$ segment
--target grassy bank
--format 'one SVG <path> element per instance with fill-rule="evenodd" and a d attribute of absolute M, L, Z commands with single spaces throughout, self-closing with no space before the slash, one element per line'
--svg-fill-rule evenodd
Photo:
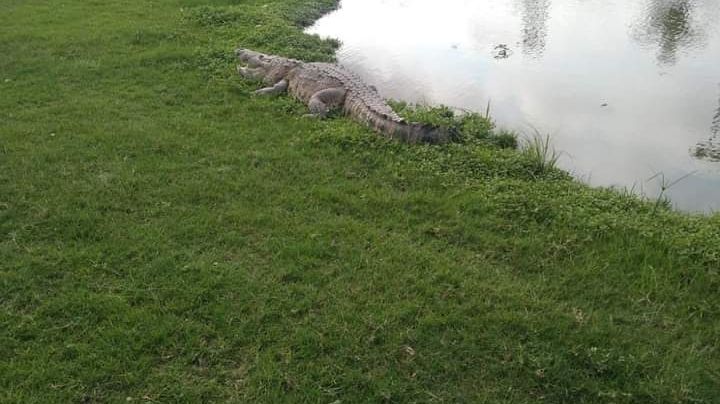
<path fill-rule="evenodd" d="M 234 76 L 232 51 L 237 45 L 312 60 L 329 60 L 336 44 L 303 35 L 299 28 L 334 6 L 332 0 L 223 1 L 219 0 L 91 1 L 4 0 L 0 5 L 0 327 L 0 402 L 309 402 L 670 403 L 716 402 L 720 388 L 720 217 L 685 216 L 608 190 L 587 188 L 555 170 L 543 169 L 527 155 L 482 141 L 440 146 L 408 146 L 384 140 L 344 118 L 322 121 L 302 119 L 305 107 L 287 98 L 263 99 L 249 95 L 257 87 Z"/>

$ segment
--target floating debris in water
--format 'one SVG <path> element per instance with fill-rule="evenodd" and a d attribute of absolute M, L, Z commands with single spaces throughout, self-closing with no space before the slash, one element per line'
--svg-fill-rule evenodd
<path fill-rule="evenodd" d="M 512 51 L 506 44 L 500 44 L 494 47 L 495 54 L 494 57 L 496 59 L 505 59 L 511 56 L 513 52 Z"/>

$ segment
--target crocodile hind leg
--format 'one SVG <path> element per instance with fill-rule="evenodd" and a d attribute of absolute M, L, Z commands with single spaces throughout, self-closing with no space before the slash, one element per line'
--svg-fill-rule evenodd
<path fill-rule="evenodd" d="M 283 79 L 277 83 L 273 86 L 260 89 L 254 92 L 255 94 L 260 95 L 277 95 L 282 93 L 286 91 L 288 87 L 288 81 Z"/>
<path fill-rule="evenodd" d="M 312 117 L 325 118 L 330 111 L 343 105 L 346 97 L 347 90 L 341 87 L 337 87 L 335 88 L 330 88 L 318 91 L 310 99 L 308 105 L 311 113 L 308 115 Z"/>

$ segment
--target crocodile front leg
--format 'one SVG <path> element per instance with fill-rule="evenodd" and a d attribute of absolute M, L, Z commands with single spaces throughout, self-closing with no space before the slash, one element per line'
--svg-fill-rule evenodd
<path fill-rule="evenodd" d="M 277 95 L 282 93 L 286 91 L 288 87 L 288 81 L 284 79 L 277 83 L 273 86 L 260 89 L 254 92 L 255 94 L 260 95 Z"/>
<path fill-rule="evenodd" d="M 339 87 L 334 88 L 329 88 L 316 92 L 310 99 L 308 105 L 311 113 L 310 116 L 324 119 L 331 110 L 338 108 L 344 104 L 347 91 L 345 88 Z"/>

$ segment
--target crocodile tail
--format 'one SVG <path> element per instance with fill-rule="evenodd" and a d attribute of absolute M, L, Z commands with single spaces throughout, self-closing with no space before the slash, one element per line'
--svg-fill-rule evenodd
<path fill-rule="evenodd" d="M 439 144 L 446 143 L 452 140 L 453 134 L 446 129 L 425 124 L 412 123 L 404 124 L 408 127 L 409 137 L 408 141 L 415 143 L 420 143 Z"/>
<path fill-rule="evenodd" d="M 398 116 L 382 101 L 372 103 L 366 102 L 360 97 L 351 97 L 346 99 L 346 103 L 344 108 L 345 113 L 357 120 L 366 124 L 377 132 L 391 138 L 397 139 L 407 143 L 428 143 L 435 144 L 448 142 L 453 138 L 452 134 L 444 129 L 422 124 L 414 123 L 409 123 Z"/>
<path fill-rule="evenodd" d="M 452 138 L 452 134 L 448 131 L 442 128 L 436 127 L 430 125 L 415 123 L 408 123 L 404 121 L 398 121 L 387 119 L 382 119 L 376 124 L 376 129 L 390 137 L 400 140 L 404 142 L 414 144 L 418 143 L 437 144 L 448 143 Z"/>

